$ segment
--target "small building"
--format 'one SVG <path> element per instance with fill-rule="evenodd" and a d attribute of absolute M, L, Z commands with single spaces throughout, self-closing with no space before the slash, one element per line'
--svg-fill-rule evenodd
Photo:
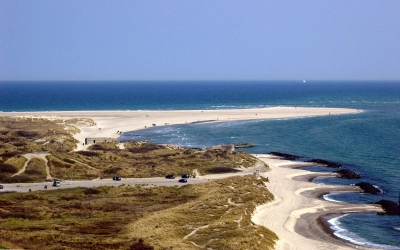
<path fill-rule="evenodd" d="M 101 142 L 114 142 L 118 141 L 114 138 L 108 137 L 93 137 L 91 138 L 85 138 L 85 145 L 89 145 Z"/>

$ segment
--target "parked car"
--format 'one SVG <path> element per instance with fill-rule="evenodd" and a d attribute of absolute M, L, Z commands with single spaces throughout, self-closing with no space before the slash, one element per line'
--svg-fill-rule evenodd
<path fill-rule="evenodd" d="M 190 178 L 190 175 L 188 174 L 184 174 L 180 177 L 183 178 Z"/>
<path fill-rule="evenodd" d="M 3 189 L 4 188 L 3 185 L 0 185 L 0 189 Z"/>
<path fill-rule="evenodd" d="M 119 176 L 115 176 L 114 175 L 113 180 L 118 181 L 122 180 L 121 179 L 121 177 Z"/>
<path fill-rule="evenodd" d="M 60 187 L 61 186 L 61 182 L 59 181 L 54 181 L 52 185 L 52 186 L 56 187 Z"/>
<path fill-rule="evenodd" d="M 165 178 L 169 179 L 173 179 L 176 177 L 172 174 L 169 174 L 165 176 Z"/>
<path fill-rule="evenodd" d="M 183 178 L 178 181 L 182 183 L 187 183 L 187 179 Z"/>

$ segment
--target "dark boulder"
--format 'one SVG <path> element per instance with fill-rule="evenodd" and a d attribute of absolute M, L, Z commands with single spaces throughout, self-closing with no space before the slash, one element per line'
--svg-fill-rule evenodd
<path fill-rule="evenodd" d="M 359 179 L 362 177 L 359 174 L 350 170 L 344 169 L 339 170 L 334 172 L 337 173 L 337 177 L 339 178 L 352 179 Z"/>
<path fill-rule="evenodd" d="M 363 193 L 373 194 L 377 194 L 381 193 L 381 189 L 380 191 L 379 189 L 375 187 L 371 184 L 367 182 L 361 182 L 356 184 L 355 185 L 355 186 L 359 186 L 363 191 Z"/>
<path fill-rule="evenodd" d="M 307 162 L 311 162 L 319 164 L 326 165 L 327 167 L 336 168 L 341 168 L 342 166 L 343 165 L 337 162 L 334 162 L 321 159 L 312 159 L 310 160 L 305 161 Z"/>
<path fill-rule="evenodd" d="M 302 157 L 299 156 L 290 154 L 289 154 L 278 152 L 270 152 L 269 154 L 280 157 L 284 158 L 286 160 L 296 160 Z"/>
<path fill-rule="evenodd" d="M 395 202 L 387 200 L 381 200 L 379 201 L 374 203 L 374 204 L 378 204 L 382 206 L 382 208 L 385 212 L 386 215 L 398 215 L 399 211 L 399 205 Z"/>

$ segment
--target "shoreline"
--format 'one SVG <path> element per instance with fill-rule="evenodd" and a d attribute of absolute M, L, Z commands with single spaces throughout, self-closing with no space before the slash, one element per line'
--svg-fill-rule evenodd
<path fill-rule="evenodd" d="M 311 117 L 331 115 L 338 115 L 359 113 L 361 111 L 356 109 L 338 108 L 304 107 L 271 107 L 267 108 L 241 109 L 198 110 L 148 110 L 126 111 L 58 111 L 36 112 L 0 112 L 0 117 L 14 117 L 43 118 L 51 120 L 61 119 L 65 120 L 73 118 L 90 118 L 97 124 L 93 126 L 81 125 L 76 126 L 80 129 L 80 133 L 73 134 L 78 141 L 76 150 L 85 150 L 88 146 L 83 144 L 85 138 L 92 137 L 105 137 L 118 138 L 121 132 L 128 132 L 158 126 L 186 124 L 202 122 L 223 122 L 253 120 L 282 119 Z"/>
<path fill-rule="evenodd" d="M 296 244 L 303 249 L 354 249 L 356 245 L 348 243 L 334 235 L 327 222 L 325 230 L 330 230 L 330 234 L 323 230 L 319 224 L 327 214 L 342 214 L 347 212 L 335 212 L 334 208 L 340 205 L 322 199 L 315 196 L 315 192 L 321 192 L 321 187 L 315 186 L 323 186 L 325 193 L 330 193 L 338 187 L 312 183 L 308 181 L 318 176 L 318 173 L 298 169 L 312 164 L 282 160 L 278 157 L 270 157 L 258 154 L 257 157 L 269 165 L 272 171 L 261 174 L 271 180 L 267 187 L 275 197 L 274 201 L 257 207 L 252 219 L 256 224 L 263 225 L 276 233 L 280 239 L 277 243 L 276 249 L 297 249 Z M 205 122 L 223 122 L 253 120 L 282 119 L 311 117 L 359 113 L 361 110 L 338 108 L 274 107 L 269 108 L 216 110 L 165 110 L 157 111 L 153 110 L 125 111 L 60 111 L 38 112 L 0 112 L 0 117 L 25 117 L 34 119 L 65 120 L 73 118 L 91 118 L 97 125 L 91 126 L 86 124 L 76 125 L 81 131 L 73 136 L 79 141 L 76 150 L 85 150 L 89 145 L 82 145 L 86 137 L 107 137 L 118 138 L 121 132 L 129 132 L 150 127 Z M 381 211 L 381 209 L 374 206 L 366 206 L 373 211 Z M 365 206 L 352 208 L 358 211 L 364 211 Z M 305 227 L 309 232 L 303 233 Z M 278 190 L 285 191 L 291 190 L 291 192 L 281 192 Z M 302 195 L 306 193 L 308 197 Z M 360 249 L 364 247 L 356 246 Z"/>
<path fill-rule="evenodd" d="M 284 160 L 279 157 L 265 154 L 257 154 L 258 158 L 270 166 L 271 171 L 261 174 L 265 177 L 269 177 L 270 183 L 267 183 L 267 188 L 275 195 L 275 200 L 269 203 L 258 206 L 254 214 L 252 219 L 254 223 L 267 227 L 278 235 L 279 239 L 276 245 L 276 250 L 293 249 L 298 249 L 301 244 L 301 249 L 373 249 L 352 243 L 352 242 L 335 235 L 328 220 L 346 214 L 358 212 L 377 212 L 382 210 L 379 206 L 368 204 L 355 204 L 340 202 L 333 202 L 322 199 L 322 195 L 329 193 L 348 192 L 358 192 L 362 190 L 355 186 L 326 185 L 310 182 L 312 176 L 317 177 L 328 173 L 311 172 L 300 168 L 316 164 L 313 163 Z"/>

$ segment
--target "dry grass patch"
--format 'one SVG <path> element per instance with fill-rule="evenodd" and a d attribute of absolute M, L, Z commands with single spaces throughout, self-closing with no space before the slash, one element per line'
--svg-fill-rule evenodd
<path fill-rule="evenodd" d="M 118 143 L 114 142 L 99 143 L 91 146 L 87 151 L 73 152 L 77 142 L 71 135 L 78 131 L 71 126 L 83 124 L 92 125 L 92 120 L 78 119 L 65 120 L 60 118 L 51 121 L 39 118 L 14 118 L 0 117 L 0 163 L 6 163 L 12 165 L 20 170 L 26 160 L 21 154 L 37 152 L 48 152 L 52 155 L 49 159 L 50 173 L 56 179 L 93 179 L 101 175 L 105 178 L 110 178 L 115 175 L 119 175 L 124 178 L 161 177 L 171 173 L 177 175 L 186 174 L 194 174 L 195 170 L 202 175 L 212 172 L 217 168 L 224 169 L 243 169 L 256 165 L 257 159 L 242 151 L 232 152 L 217 150 L 205 151 L 168 146 L 145 142 L 125 141 L 125 149 L 120 149 Z M 37 176 L 27 173 L 27 177 L 36 181 Z M 0 176 L 0 178 L 11 177 L 7 174 Z"/>
<path fill-rule="evenodd" d="M 132 231 L 131 236 L 136 238 L 144 237 L 148 243 L 151 243 L 160 249 L 164 247 L 173 247 L 173 249 L 191 249 L 198 248 L 221 249 L 273 249 L 274 241 L 278 238 L 273 232 L 263 227 L 254 224 L 251 220 L 251 216 L 257 205 L 267 202 L 273 199 L 273 195 L 264 187 L 257 185 L 259 181 L 253 176 L 248 176 L 244 177 L 235 177 L 224 179 L 209 183 L 187 186 L 180 188 L 188 190 L 192 193 L 198 193 L 200 197 L 189 202 L 162 212 L 148 215 L 130 225 L 128 230 Z"/>
<path fill-rule="evenodd" d="M 143 237 L 146 244 L 153 246 L 157 249 L 169 248 L 178 249 L 194 249 L 202 247 L 213 249 L 272 249 L 276 235 L 267 229 L 251 223 L 251 216 L 257 205 L 267 202 L 273 198 L 266 188 L 256 185 L 259 181 L 253 176 L 235 177 L 202 184 L 170 187 L 128 186 L 49 190 L 30 193 L 0 193 L 1 214 L 0 227 L 0 237 L 4 246 L 12 246 L 16 248 L 39 249 L 127 249 Z"/>
<path fill-rule="evenodd" d="M 76 180 L 83 179 L 93 179 L 99 177 L 99 171 L 95 170 L 77 162 L 66 159 L 62 160 L 57 158 L 53 156 L 48 156 L 49 161 L 48 163 L 52 177 L 58 179 L 67 179 L 72 178 Z"/>

